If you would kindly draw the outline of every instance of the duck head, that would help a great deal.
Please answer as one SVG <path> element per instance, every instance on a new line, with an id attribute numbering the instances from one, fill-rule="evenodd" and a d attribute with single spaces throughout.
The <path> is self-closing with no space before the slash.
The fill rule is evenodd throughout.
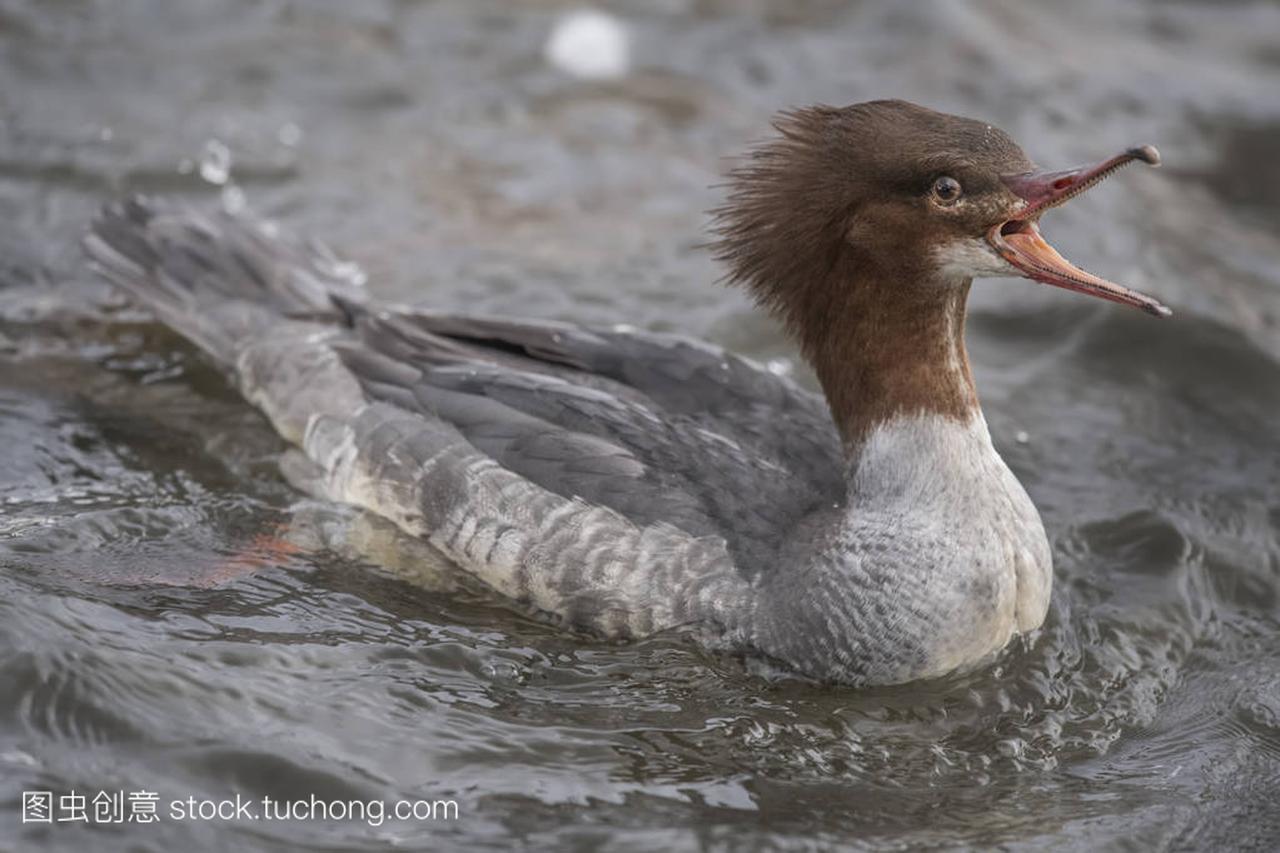
<path id="1" fill-rule="evenodd" d="M 1066 260 L 1041 237 L 1039 217 L 1094 186 L 1126 164 L 1137 161 L 1158 166 L 1160 154 L 1150 145 L 1131 148 L 1093 165 L 1055 171 L 1038 170 L 1008 134 L 984 122 L 937 112 L 904 101 L 888 100 L 836 108 L 821 106 L 783 112 L 775 122 L 779 137 L 754 151 L 746 164 L 732 173 L 729 202 L 716 212 L 720 259 L 729 262 L 731 278 L 747 284 L 766 301 L 786 308 L 787 296 L 773 291 L 815 280 L 819 271 L 855 263 L 869 272 L 895 273 L 904 286 L 933 284 L 982 276 L 1018 276 L 1133 306 L 1162 318 L 1171 312 L 1155 299 L 1083 271 Z"/>
<path id="2" fill-rule="evenodd" d="M 937 112 L 902 101 L 876 101 L 839 108 L 816 106 L 782 113 L 775 122 L 778 136 L 759 147 L 730 176 L 729 199 L 714 213 L 717 256 L 728 265 L 728 280 L 745 285 L 761 303 L 775 311 L 799 339 L 806 356 L 813 362 L 847 438 L 858 433 L 861 417 L 841 416 L 840 407 L 875 408 L 876 388 L 883 385 L 887 408 L 919 407 L 961 412 L 977 407 L 962 341 L 964 302 L 973 277 L 1016 276 L 1129 305 L 1163 318 L 1171 312 L 1155 299 L 1083 271 L 1066 260 L 1043 239 L 1038 223 L 1046 211 L 1076 197 L 1130 162 L 1160 163 L 1152 146 L 1134 147 L 1093 165 L 1058 171 L 1040 171 L 1006 133 L 984 122 Z"/>

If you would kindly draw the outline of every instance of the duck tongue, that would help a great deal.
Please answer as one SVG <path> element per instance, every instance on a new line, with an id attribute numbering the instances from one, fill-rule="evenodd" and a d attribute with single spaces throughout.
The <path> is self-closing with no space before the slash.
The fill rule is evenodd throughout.
<path id="1" fill-rule="evenodd" d="M 1126 164 L 1138 160 L 1156 166 L 1160 161 L 1157 150 L 1150 145 L 1132 149 L 1095 165 L 1054 172 L 1034 172 L 1003 177 L 1004 183 L 1028 204 L 1020 218 L 1007 221 L 991 229 L 987 240 L 1003 258 L 1029 278 L 1048 284 L 1133 306 L 1159 317 L 1168 317 L 1172 311 L 1154 298 L 1106 280 L 1078 268 L 1061 256 L 1041 235 L 1036 221 L 1043 211 L 1059 205 L 1090 188 Z"/>

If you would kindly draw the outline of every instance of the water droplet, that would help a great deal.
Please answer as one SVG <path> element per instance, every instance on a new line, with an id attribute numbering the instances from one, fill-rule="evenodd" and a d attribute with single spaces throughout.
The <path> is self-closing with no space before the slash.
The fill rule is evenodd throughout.
<path id="1" fill-rule="evenodd" d="M 366 284 L 367 279 L 367 275 L 357 263 L 348 261 L 341 261 L 333 266 L 334 275 L 356 286 L 362 286 Z"/>
<path id="2" fill-rule="evenodd" d="M 235 185 L 228 185 L 223 188 L 221 195 L 222 208 L 227 212 L 234 214 L 242 212 L 246 206 L 246 199 L 244 191 L 239 187 Z"/>
<path id="3" fill-rule="evenodd" d="M 325 249 L 316 260 L 316 266 L 319 271 L 335 279 L 340 280 L 357 287 L 364 286 L 367 280 L 367 275 L 358 264 L 354 262 L 341 260 Z"/>
<path id="4" fill-rule="evenodd" d="M 199 170 L 201 177 L 205 180 L 216 185 L 222 185 L 226 183 L 230 175 L 232 160 L 230 151 L 226 144 L 216 139 L 211 139 L 206 142 L 200 159 Z"/>
<path id="5" fill-rule="evenodd" d="M 303 134 L 301 128 L 297 125 L 293 123 L 287 123 L 280 127 L 277 133 L 277 139 L 283 145 L 290 147 L 294 147 L 301 141 Z"/>
<path id="6" fill-rule="evenodd" d="M 1015 433 L 1015 441 L 1020 444 L 1025 444 L 1029 443 L 1029 435 L 1027 431 L 1020 430 Z"/>
<path id="7" fill-rule="evenodd" d="M 771 373 L 778 376 L 786 376 L 792 374 L 793 366 L 789 359 L 783 358 L 769 359 L 766 363 L 766 369 Z"/>
<path id="8" fill-rule="evenodd" d="M 565 15 L 556 23 L 545 46 L 544 54 L 548 62 L 561 70 L 578 77 L 590 79 L 609 79 L 624 76 L 629 69 L 629 36 L 625 24 L 612 15 L 596 10 L 582 10 Z"/>

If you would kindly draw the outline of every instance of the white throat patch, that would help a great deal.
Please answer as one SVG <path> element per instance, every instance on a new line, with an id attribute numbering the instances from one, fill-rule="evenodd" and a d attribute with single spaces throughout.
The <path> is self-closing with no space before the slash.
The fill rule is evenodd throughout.
<path id="1" fill-rule="evenodd" d="M 1004 277 L 1022 274 L 1005 260 L 983 238 L 963 238 L 936 247 L 933 251 L 933 257 L 940 276 L 946 281 L 957 281 L 980 277 Z"/>

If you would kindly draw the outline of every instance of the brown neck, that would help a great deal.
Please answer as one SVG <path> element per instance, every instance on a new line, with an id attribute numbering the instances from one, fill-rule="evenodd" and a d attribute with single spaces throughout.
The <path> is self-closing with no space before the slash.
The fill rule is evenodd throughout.
<path id="1" fill-rule="evenodd" d="M 919 286 L 862 280 L 832 289 L 837 295 L 818 311 L 798 324 L 803 350 L 815 368 L 840 433 L 847 458 L 854 457 L 873 428 L 897 415 L 934 414 L 966 421 L 979 407 L 964 343 L 965 306 L 970 282 Z"/>

